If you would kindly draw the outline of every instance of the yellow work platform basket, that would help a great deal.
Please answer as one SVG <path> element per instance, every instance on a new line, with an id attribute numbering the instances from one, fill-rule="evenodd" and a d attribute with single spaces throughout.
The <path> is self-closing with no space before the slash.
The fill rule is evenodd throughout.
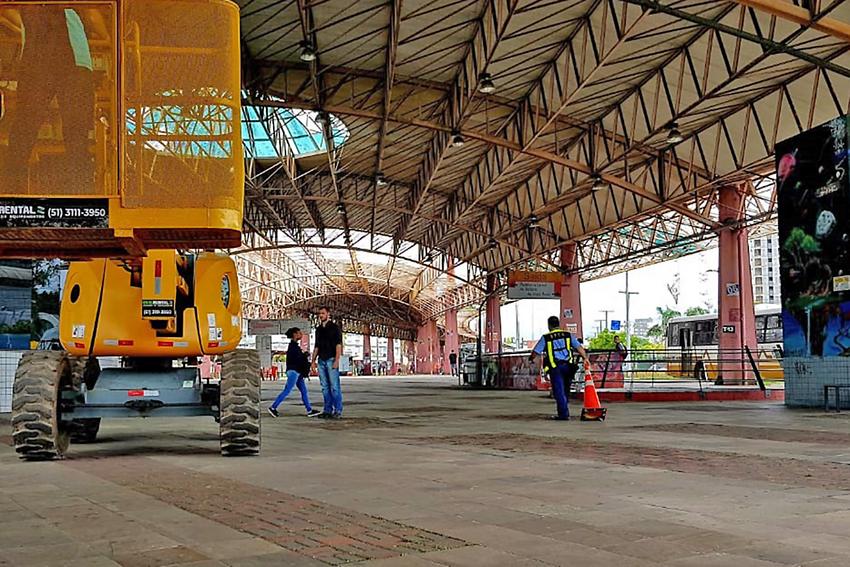
<path id="1" fill-rule="evenodd" d="M 239 15 L 237 5 L 224 0 L 151 0 L 83 1 L 69 2 L 0 2 L 0 257 L 45 257 L 76 258 L 142 256 L 148 249 L 181 248 L 229 248 L 240 244 L 244 187 L 243 154 L 240 115 Z"/>

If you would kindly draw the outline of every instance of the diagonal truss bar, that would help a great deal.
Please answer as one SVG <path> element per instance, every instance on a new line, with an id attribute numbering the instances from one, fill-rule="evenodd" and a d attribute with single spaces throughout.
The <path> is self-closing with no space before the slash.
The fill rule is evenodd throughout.
<path id="1" fill-rule="evenodd" d="M 802 26 L 811 28 L 846 42 L 850 43 L 850 24 L 831 17 L 818 17 L 817 13 L 813 14 L 804 7 L 795 5 L 785 1 L 773 0 L 731 0 L 741 5 L 756 9 Z"/>

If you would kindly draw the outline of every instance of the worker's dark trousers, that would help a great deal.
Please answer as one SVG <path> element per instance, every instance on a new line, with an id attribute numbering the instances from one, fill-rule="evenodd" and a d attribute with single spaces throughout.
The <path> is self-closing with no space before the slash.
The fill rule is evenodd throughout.
<path id="1" fill-rule="evenodd" d="M 569 363 L 559 363 L 549 371 L 550 381 L 554 398 L 556 402 L 557 414 L 559 418 L 569 418 L 568 398 L 573 378 L 575 374 L 575 369 Z"/>

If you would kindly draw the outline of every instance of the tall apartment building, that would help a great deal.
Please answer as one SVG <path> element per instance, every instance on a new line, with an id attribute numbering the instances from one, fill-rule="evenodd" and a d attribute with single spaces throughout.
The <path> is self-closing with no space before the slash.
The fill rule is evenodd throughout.
<path id="1" fill-rule="evenodd" d="M 780 291 L 779 242 L 777 233 L 772 235 L 753 238 L 749 240 L 750 257 L 752 273 L 754 300 L 756 304 L 777 304 L 781 303 Z"/>

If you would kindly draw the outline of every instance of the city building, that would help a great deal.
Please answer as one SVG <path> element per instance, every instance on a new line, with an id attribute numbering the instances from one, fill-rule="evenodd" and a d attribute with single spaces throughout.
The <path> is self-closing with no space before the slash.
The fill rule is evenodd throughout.
<path id="1" fill-rule="evenodd" d="M 635 319 L 632 323 L 632 335 L 647 338 L 650 329 L 654 323 L 652 318 L 641 318 Z"/>
<path id="2" fill-rule="evenodd" d="M 780 304 L 780 300 L 779 242 L 777 233 L 750 239 L 749 244 L 753 283 L 754 303 L 759 304 Z"/>

